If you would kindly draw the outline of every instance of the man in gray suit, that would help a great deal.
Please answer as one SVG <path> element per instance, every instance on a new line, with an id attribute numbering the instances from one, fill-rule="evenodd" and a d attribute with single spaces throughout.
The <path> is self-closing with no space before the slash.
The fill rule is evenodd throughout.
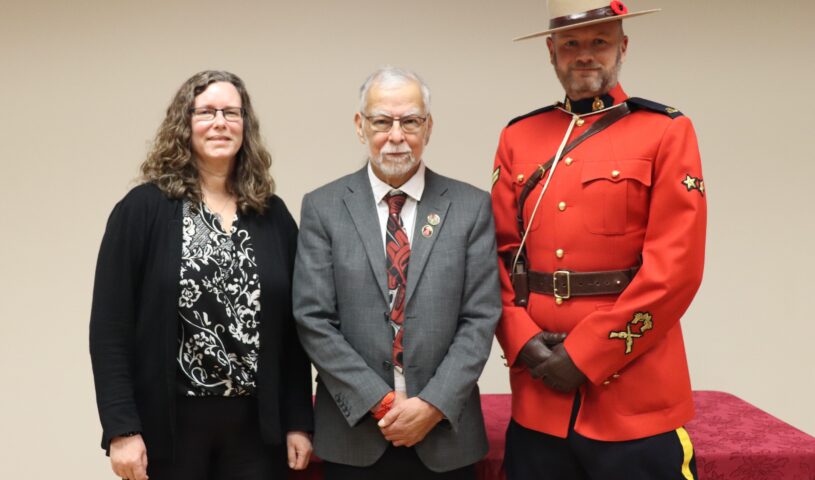
<path id="1" fill-rule="evenodd" d="M 421 157 L 432 130 L 429 88 L 413 73 L 389 67 L 374 72 L 361 87 L 361 109 L 355 116 L 356 133 L 369 150 L 368 165 L 304 196 L 293 285 L 294 310 L 300 337 L 318 372 L 315 414 L 314 452 L 324 460 L 326 479 L 474 479 L 474 463 L 485 455 L 488 448 L 476 382 L 489 355 L 494 330 L 501 311 L 493 221 L 488 194 L 469 185 L 436 174 L 425 167 Z"/>

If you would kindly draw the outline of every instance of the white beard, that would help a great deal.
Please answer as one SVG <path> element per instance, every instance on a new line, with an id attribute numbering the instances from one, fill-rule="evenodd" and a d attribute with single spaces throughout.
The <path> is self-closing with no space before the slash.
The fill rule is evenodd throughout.
<path id="1" fill-rule="evenodd" d="M 381 150 L 379 155 L 370 159 L 373 164 L 387 177 L 400 177 L 407 174 L 417 165 L 418 161 L 408 147 L 402 148 L 390 148 L 386 144 Z M 391 155 L 386 157 L 386 154 L 392 154 L 395 153 L 403 153 L 404 155 L 400 157 L 395 157 Z"/>

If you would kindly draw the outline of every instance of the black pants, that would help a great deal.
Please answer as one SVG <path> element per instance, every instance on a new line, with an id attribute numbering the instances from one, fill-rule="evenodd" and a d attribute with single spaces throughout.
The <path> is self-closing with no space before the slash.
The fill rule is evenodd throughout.
<path id="1" fill-rule="evenodd" d="M 153 461 L 148 457 L 148 476 L 153 480 L 262 480 L 285 479 L 286 467 L 283 447 L 268 447 L 262 440 L 259 428 L 257 401 L 254 397 L 179 397 L 177 401 L 175 455 L 174 461 Z"/>
<path id="2" fill-rule="evenodd" d="M 568 435 L 565 439 L 528 429 L 511 420 L 506 435 L 504 467 L 508 480 L 698 480 L 693 449 L 686 431 L 682 429 L 631 441 L 609 442 L 590 439 L 574 432 L 574 423 L 579 404 L 576 400 L 569 428 Z"/>
<path id="3" fill-rule="evenodd" d="M 413 448 L 389 446 L 381 458 L 370 467 L 358 467 L 324 461 L 324 480 L 422 480 L 426 479 L 441 480 L 475 480 L 475 467 L 471 465 L 446 472 L 435 472 L 428 469 L 421 461 Z"/>

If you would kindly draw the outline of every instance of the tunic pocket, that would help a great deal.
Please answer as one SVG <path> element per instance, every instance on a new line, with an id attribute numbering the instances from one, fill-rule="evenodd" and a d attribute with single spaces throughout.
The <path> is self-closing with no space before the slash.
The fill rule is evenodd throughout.
<path id="1" fill-rule="evenodd" d="M 649 194 L 651 183 L 651 162 L 646 159 L 629 159 L 631 160 L 592 162 L 584 163 L 581 174 L 583 218 L 586 229 L 592 234 L 613 235 L 621 235 L 627 232 L 644 228 L 647 217 Z"/>

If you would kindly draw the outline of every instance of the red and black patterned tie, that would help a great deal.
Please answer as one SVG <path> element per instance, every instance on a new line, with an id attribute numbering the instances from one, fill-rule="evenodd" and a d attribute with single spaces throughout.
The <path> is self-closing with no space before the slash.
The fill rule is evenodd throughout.
<path id="1" fill-rule="evenodd" d="M 406 200 L 406 194 L 400 192 L 389 194 L 386 198 L 389 208 L 385 242 L 387 259 L 386 263 L 388 286 L 391 305 L 390 310 L 390 323 L 394 331 L 393 352 L 392 357 L 395 367 L 402 372 L 403 350 L 402 341 L 404 332 L 403 327 L 408 266 L 410 254 L 410 247 L 408 238 L 401 219 L 400 213 Z"/>

